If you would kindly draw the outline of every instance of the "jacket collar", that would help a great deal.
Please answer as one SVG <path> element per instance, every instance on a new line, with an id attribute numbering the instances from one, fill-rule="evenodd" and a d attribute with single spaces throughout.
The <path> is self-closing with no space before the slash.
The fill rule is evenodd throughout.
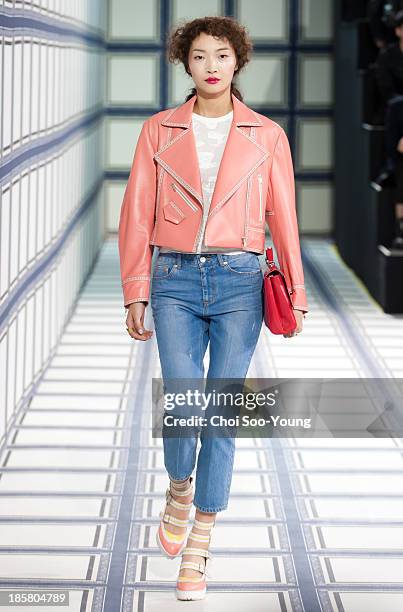
<path id="1" fill-rule="evenodd" d="M 238 126 L 264 126 L 263 122 L 257 117 L 255 113 L 231 93 L 233 105 L 233 118 L 219 168 L 210 206 L 209 215 L 216 213 L 241 185 L 270 154 L 260 143 Z M 161 124 L 168 127 L 185 128 L 159 149 L 154 155 L 154 159 L 158 163 L 190 193 L 191 193 L 203 209 L 203 192 L 196 144 L 192 127 L 192 114 L 197 95 L 195 95 L 186 102 L 172 111 L 166 118 L 161 120 Z"/>
<path id="2" fill-rule="evenodd" d="M 189 128 L 191 122 L 193 109 L 197 98 L 195 94 L 186 102 L 173 110 L 166 118 L 161 121 L 162 125 L 170 127 L 182 127 Z M 233 123 L 237 126 L 243 125 L 252 126 L 262 126 L 263 124 L 261 120 L 257 117 L 255 113 L 232 93 L 231 93 L 233 108 Z"/>

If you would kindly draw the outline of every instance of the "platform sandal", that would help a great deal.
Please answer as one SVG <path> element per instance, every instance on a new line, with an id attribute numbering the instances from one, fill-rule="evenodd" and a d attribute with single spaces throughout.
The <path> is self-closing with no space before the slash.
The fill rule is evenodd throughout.
<path id="1" fill-rule="evenodd" d="M 182 551 L 185 546 L 187 538 L 187 531 L 183 534 L 175 534 L 171 532 L 165 527 L 164 523 L 168 523 L 181 527 L 187 527 L 189 519 L 180 519 L 167 512 L 165 507 L 165 511 L 161 511 L 159 515 L 161 519 L 156 535 L 157 544 L 164 555 L 171 559 L 177 557 Z M 178 496 L 184 497 L 190 494 L 194 490 L 192 485 L 193 477 L 189 477 L 189 486 L 185 489 L 177 489 L 174 482 L 170 480 L 170 488 L 166 488 L 166 507 L 169 505 L 177 509 L 184 510 L 192 508 L 192 501 L 186 504 L 178 501 L 173 498 L 171 492 Z"/>
<path id="2" fill-rule="evenodd" d="M 212 558 L 211 553 L 207 550 L 195 547 L 187 547 L 182 551 L 182 555 L 196 555 L 204 558 L 204 562 L 200 563 L 189 561 L 182 561 L 180 567 L 179 572 L 185 568 L 197 570 L 203 574 L 199 577 L 178 577 L 176 587 L 176 597 L 180 600 L 200 600 L 204 598 L 206 594 L 206 576 L 208 576 L 206 570 L 207 560 Z M 205 522 L 194 519 L 194 524 L 188 538 L 196 541 L 210 544 L 211 537 L 211 531 L 215 524 L 215 520 L 211 522 Z M 210 532 L 209 534 L 198 534 L 193 531 L 193 527 Z"/>

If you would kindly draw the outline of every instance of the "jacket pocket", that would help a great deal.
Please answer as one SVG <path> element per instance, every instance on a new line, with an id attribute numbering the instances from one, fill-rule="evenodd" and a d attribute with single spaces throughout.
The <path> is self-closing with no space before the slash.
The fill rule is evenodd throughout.
<path id="1" fill-rule="evenodd" d="M 164 204 L 163 209 L 163 213 L 165 220 L 175 224 L 179 224 L 186 216 L 182 210 L 172 201 L 167 202 L 169 203 Z"/>
<path id="2" fill-rule="evenodd" d="M 257 175 L 259 194 L 259 222 L 262 222 L 263 220 L 263 184 L 262 186 L 263 180 L 262 176 L 260 173 Z"/>
<path id="3" fill-rule="evenodd" d="M 198 210 L 197 206 L 193 203 L 183 191 L 174 183 L 170 184 L 174 190 L 178 193 L 186 204 L 195 212 L 199 211 Z"/>

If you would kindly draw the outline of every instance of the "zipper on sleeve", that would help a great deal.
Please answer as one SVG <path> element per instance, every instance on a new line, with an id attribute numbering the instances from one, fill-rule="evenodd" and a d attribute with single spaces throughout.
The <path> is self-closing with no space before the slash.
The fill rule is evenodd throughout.
<path id="1" fill-rule="evenodd" d="M 174 190 L 181 196 L 184 201 L 193 211 L 197 212 L 198 210 L 197 206 L 192 202 L 191 201 L 181 189 L 174 183 L 170 184 Z"/>
<path id="2" fill-rule="evenodd" d="M 258 174 L 257 176 L 259 191 L 259 222 L 263 222 L 263 211 L 262 184 L 263 180 L 261 174 Z"/>

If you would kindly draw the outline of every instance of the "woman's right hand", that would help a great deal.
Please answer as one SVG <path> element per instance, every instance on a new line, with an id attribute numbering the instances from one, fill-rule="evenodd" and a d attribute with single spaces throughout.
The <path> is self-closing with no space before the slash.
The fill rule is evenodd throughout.
<path id="1" fill-rule="evenodd" d="M 145 312 L 146 304 L 145 302 L 135 302 L 129 305 L 128 310 L 126 321 L 127 331 L 131 337 L 137 340 L 148 340 L 152 337 L 153 331 L 144 328 L 144 316 Z"/>

